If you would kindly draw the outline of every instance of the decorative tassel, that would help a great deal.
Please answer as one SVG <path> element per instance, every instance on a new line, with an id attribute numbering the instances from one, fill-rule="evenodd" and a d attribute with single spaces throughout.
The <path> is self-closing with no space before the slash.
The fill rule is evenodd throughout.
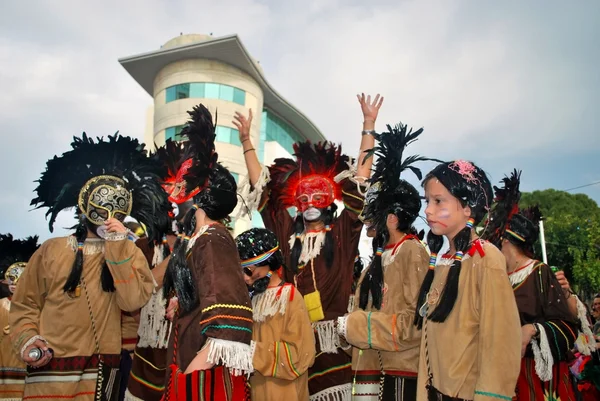
<path id="1" fill-rule="evenodd" d="M 338 352 L 337 348 L 341 347 L 339 336 L 336 330 L 334 320 L 329 320 L 325 321 L 316 322 L 312 323 L 313 329 L 316 331 L 319 343 L 320 349 L 323 353 L 334 353 L 334 354 Z"/>
<path id="2" fill-rule="evenodd" d="M 350 383 L 340 385 L 331 387 L 321 391 L 321 392 L 311 395 L 309 399 L 311 401 L 347 401 L 351 399 L 352 391 L 352 384 Z"/>
<path id="3" fill-rule="evenodd" d="M 252 212 L 258 209 L 265 188 L 270 181 L 270 176 L 268 168 L 263 167 L 257 183 L 252 187 L 249 180 L 249 176 L 247 175 L 238 187 L 240 189 L 238 193 L 245 202 L 245 206 L 240 206 L 235 219 L 247 216 L 251 217 Z"/>
<path id="4" fill-rule="evenodd" d="M 154 245 L 154 253 L 152 261 L 152 267 L 155 267 L 159 265 L 164 260 L 163 251 L 164 244 Z"/>
<path id="5" fill-rule="evenodd" d="M 509 275 L 509 279 L 513 287 L 519 284 L 529 277 L 536 265 L 533 260 L 532 260 L 528 266 L 516 272 L 510 273 Z"/>
<path id="6" fill-rule="evenodd" d="M 285 314 L 286 308 L 290 298 L 291 285 L 286 285 L 281 288 L 269 288 L 263 293 L 256 295 L 252 298 L 253 320 L 256 322 L 264 322 L 267 317 L 271 317 L 278 313 L 281 314 Z"/>
<path id="7" fill-rule="evenodd" d="M 252 358 L 253 354 L 251 345 L 246 344 L 239 342 L 213 338 L 209 337 L 205 345 L 209 347 L 207 362 L 215 364 L 222 364 L 230 370 L 234 376 L 247 375 L 253 372 Z"/>
<path id="8" fill-rule="evenodd" d="M 172 327 L 172 322 L 165 318 L 166 312 L 165 301 L 162 289 L 154 292 L 149 302 L 141 309 L 140 318 L 140 325 L 138 331 L 139 340 L 138 347 L 149 347 L 157 349 L 163 348 L 167 348 Z"/>
<path id="9" fill-rule="evenodd" d="M 582 329 L 582 332 L 580 332 L 576 342 L 577 349 L 584 355 L 591 355 L 592 352 L 596 351 L 596 341 L 592 331 L 591 327 L 587 318 L 587 312 L 585 306 L 579 299 L 576 295 L 572 295 L 577 299 L 577 304 L 578 318 L 580 321 Z"/>
<path id="10" fill-rule="evenodd" d="M 539 339 L 540 345 L 533 338 L 530 343 L 534 354 L 535 368 L 536 373 L 541 380 L 545 382 L 552 380 L 553 375 L 552 373 L 552 369 L 554 362 L 546 332 L 541 324 L 536 324 L 540 334 Z"/>
<path id="11" fill-rule="evenodd" d="M 326 231 L 321 231 L 317 232 L 310 232 L 301 234 L 299 238 L 302 244 L 302 250 L 298 262 L 299 265 L 304 265 L 311 261 L 319 255 L 323 246 L 325 242 Z M 292 249 L 297 238 L 298 237 L 294 234 L 290 237 L 289 244 L 291 249 Z"/>

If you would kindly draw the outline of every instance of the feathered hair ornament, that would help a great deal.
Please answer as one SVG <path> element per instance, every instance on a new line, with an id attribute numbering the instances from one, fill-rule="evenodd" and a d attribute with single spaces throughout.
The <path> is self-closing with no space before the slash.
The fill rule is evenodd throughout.
<path id="1" fill-rule="evenodd" d="M 185 144 L 184 161 L 176 174 L 175 189 L 180 192 L 171 194 L 171 198 L 176 198 L 180 202 L 185 202 L 193 199 L 194 204 L 184 217 L 181 225 L 182 233 L 175 242 L 172 255 L 165 274 L 163 289 L 164 294 L 167 299 L 176 294 L 182 313 L 187 313 L 198 305 L 199 300 L 195 281 L 187 264 L 188 247 L 190 238 L 194 235 L 196 228 L 195 212 L 199 209 L 203 210 L 210 219 L 217 221 L 224 219 L 232 212 L 237 203 L 237 196 L 235 180 L 229 171 L 218 162 L 218 155 L 215 151 L 215 126 L 212 119 L 212 115 L 204 105 L 200 104 L 188 112 L 191 118 L 180 134 L 188 142 Z"/>
<path id="2" fill-rule="evenodd" d="M 294 149 L 295 161 L 288 158 L 277 158 L 269 168 L 271 180 L 268 185 L 271 199 L 281 208 L 288 208 L 293 206 L 300 207 L 297 198 L 302 189 L 302 185 L 317 177 L 331 189 L 331 198 L 329 204 L 336 200 L 340 200 L 342 195 L 341 185 L 333 179 L 340 173 L 349 168 L 350 157 L 342 154 L 341 145 L 336 145 L 331 142 L 319 142 L 314 144 L 309 141 L 294 143 Z"/>
<path id="3" fill-rule="evenodd" d="M 495 202 L 490 211 L 487 225 L 485 230 L 481 237 L 492 243 L 497 247 L 501 247 L 501 241 L 512 217 L 519 212 L 519 202 L 521 197 L 520 184 L 521 171 L 514 169 L 510 176 L 506 176 L 502 179 L 503 187 L 494 186 L 495 198 Z"/>
<path id="4" fill-rule="evenodd" d="M 364 310 L 367 306 L 370 293 L 373 305 L 378 310 L 381 306 L 382 300 L 383 270 L 381 253 L 389 238 L 389 233 L 387 229 L 387 214 L 395 214 L 399 219 L 398 229 L 417 238 L 416 231 L 412 225 L 418 216 L 421 206 L 421 199 L 417 189 L 400 176 L 407 170 L 411 170 L 420 181 L 422 177 L 421 170 L 414 165 L 417 162 L 435 160 L 414 154 L 403 159 L 406 147 L 416 140 L 423 132 L 422 128 L 415 131 L 400 123 L 393 127 L 387 124 L 387 132 L 374 135 L 378 145 L 367 152 L 366 157 L 378 156 L 371 179 L 371 185 L 367 193 L 361 218 L 376 229 L 376 237 L 373 241 L 373 254 L 372 261 L 361 284 L 359 306 Z"/>

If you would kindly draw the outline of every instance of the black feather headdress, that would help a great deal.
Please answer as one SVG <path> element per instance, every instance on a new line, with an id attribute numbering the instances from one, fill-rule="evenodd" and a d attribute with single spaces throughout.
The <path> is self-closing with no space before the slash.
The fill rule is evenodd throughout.
<path id="1" fill-rule="evenodd" d="M 73 149 L 60 156 L 56 156 L 48 161 L 46 168 L 38 182 L 39 184 L 35 191 L 37 195 L 30 203 L 37 209 L 47 207 L 46 217 L 50 216 L 49 228 L 52 233 L 54 223 L 59 212 L 79 205 L 80 192 L 91 179 L 101 176 L 116 177 L 131 194 L 131 216 L 145 225 L 149 239 L 154 240 L 160 239 L 170 226 L 168 214 L 170 207 L 167 196 L 159 184 L 165 169 L 159 162 L 148 157 L 143 145 L 135 139 L 117 134 L 95 140 L 84 133 L 81 138 L 75 137 L 71 145 Z M 79 212 L 86 213 L 85 209 Z"/>
<path id="2" fill-rule="evenodd" d="M 175 190 L 180 192 L 171 194 L 171 198 L 183 202 L 193 199 L 194 206 L 185 214 L 181 225 L 183 234 L 177 240 L 165 274 L 163 289 L 166 298 L 170 298 L 175 293 L 178 298 L 181 313 L 185 314 L 197 306 L 199 301 L 196 283 L 187 264 L 187 259 L 189 239 L 196 231 L 196 222 L 195 213 L 197 209 L 202 209 L 208 218 L 217 221 L 227 218 L 237 204 L 236 182 L 230 172 L 218 162 L 218 155 L 215 151 L 215 126 L 212 119 L 212 115 L 204 105 L 200 104 L 188 112 L 191 118 L 181 132 L 181 136 L 186 139 L 184 161 L 177 172 L 175 182 Z"/>
<path id="3" fill-rule="evenodd" d="M 373 242 L 373 259 L 361 284 L 359 306 L 364 309 L 367 305 L 370 293 L 374 308 L 380 309 L 382 299 L 383 269 L 381 258 L 382 249 L 389 239 L 389 233 L 387 227 L 387 215 L 392 214 L 397 215 L 399 222 L 397 229 L 408 234 L 416 234 L 413 224 L 419 214 L 421 206 L 421 200 L 418 190 L 405 180 L 401 178 L 401 174 L 407 170 L 412 171 L 420 181 L 422 177 L 421 170 L 414 165 L 416 162 L 435 160 L 422 156 L 414 155 L 404 158 L 404 151 L 407 146 L 416 140 L 423 132 L 422 128 L 415 131 L 400 123 L 394 127 L 387 125 L 387 132 L 374 135 L 379 144 L 368 152 L 366 157 L 379 157 L 375 163 L 374 172 L 370 180 L 371 186 L 365 198 L 365 205 L 360 217 L 376 230 L 376 237 Z"/>
<path id="4" fill-rule="evenodd" d="M 500 248 L 501 242 L 509 223 L 513 216 L 519 212 L 519 202 L 521 197 L 520 184 L 521 171 L 514 169 L 510 176 L 506 176 L 502 179 L 503 187 L 494 186 L 494 190 L 495 196 L 494 203 L 489 214 L 488 221 L 484 232 L 482 233 L 481 238 L 485 239 Z"/>
<path id="5" fill-rule="evenodd" d="M 9 268 L 11 266 L 15 264 L 26 264 L 35 251 L 40 247 L 38 243 L 39 237 L 37 236 L 31 236 L 24 239 L 14 239 L 11 234 L 0 234 L 0 280 L 5 279 L 5 274 Z"/>

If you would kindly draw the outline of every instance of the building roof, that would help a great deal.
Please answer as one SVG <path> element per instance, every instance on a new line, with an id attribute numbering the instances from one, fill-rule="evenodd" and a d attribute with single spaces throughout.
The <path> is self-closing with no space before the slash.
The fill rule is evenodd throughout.
<path id="1" fill-rule="evenodd" d="M 154 96 L 153 84 L 155 78 L 162 68 L 174 62 L 196 58 L 217 60 L 236 67 L 250 75 L 259 85 L 263 91 L 264 103 L 265 107 L 286 121 L 303 136 L 315 142 L 325 140 L 324 136 L 312 121 L 279 94 L 274 89 L 266 80 L 261 69 L 253 59 L 240 40 L 237 35 L 232 35 L 171 47 L 167 46 L 171 41 L 160 50 L 127 57 L 119 59 L 120 63 L 129 73 L 150 95 Z"/>

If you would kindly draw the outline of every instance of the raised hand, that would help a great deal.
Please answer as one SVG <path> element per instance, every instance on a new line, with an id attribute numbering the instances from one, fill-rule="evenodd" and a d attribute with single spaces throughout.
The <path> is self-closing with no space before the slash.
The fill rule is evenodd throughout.
<path id="1" fill-rule="evenodd" d="M 371 95 L 365 96 L 364 92 L 360 95 L 356 95 L 361 107 L 365 123 L 368 121 L 375 123 L 378 115 L 379 110 L 383 102 L 384 98 L 378 94 L 375 97 L 371 102 Z"/>
<path id="2" fill-rule="evenodd" d="M 247 118 L 242 114 L 238 112 L 235 112 L 234 120 L 231 122 L 238 128 L 240 142 L 243 143 L 250 139 L 250 129 L 253 117 L 252 109 L 250 109 L 249 114 Z"/>

